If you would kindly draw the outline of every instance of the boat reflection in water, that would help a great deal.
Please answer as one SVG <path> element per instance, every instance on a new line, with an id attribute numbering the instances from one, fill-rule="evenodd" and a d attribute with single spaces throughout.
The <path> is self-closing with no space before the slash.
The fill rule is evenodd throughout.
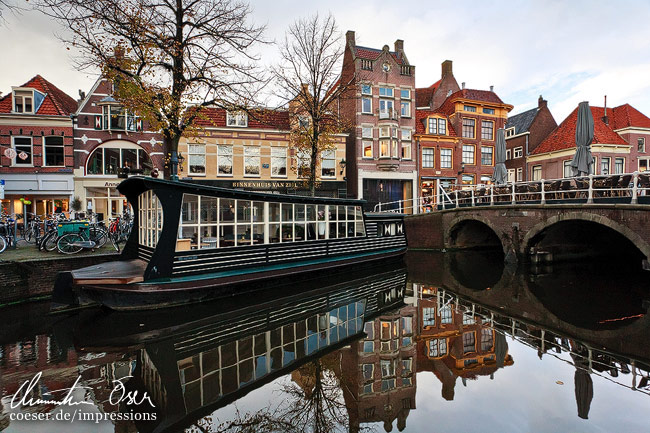
<path id="1" fill-rule="evenodd" d="M 95 348 L 84 343 L 84 351 L 110 350 L 110 346 L 141 343 L 133 378 L 126 386 L 131 392 L 146 393 L 152 398 L 158 412 L 155 422 L 138 424 L 139 431 L 176 431 L 278 377 L 289 373 L 307 362 L 321 357 L 362 337 L 364 322 L 386 309 L 402 305 L 406 283 L 405 268 L 399 268 L 349 280 L 338 284 L 298 291 L 301 295 L 293 295 L 265 301 L 237 302 L 239 308 L 219 306 L 221 313 L 202 318 L 196 318 L 196 306 L 190 309 L 193 318 L 190 322 L 166 323 L 164 331 L 152 329 L 153 323 L 161 323 L 162 318 L 170 315 L 160 313 L 147 316 L 131 313 L 104 313 L 85 319 L 95 324 L 95 332 L 89 332 L 79 337 L 89 342 L 93 340 Z M 115 333 L 115 327 L 140 330 L 130 334 Z M 112 334 L 103 336 L 97 333 L 110 328 Z M 140 405 L 138 409 L 149 412 L 152 407 Z"/>

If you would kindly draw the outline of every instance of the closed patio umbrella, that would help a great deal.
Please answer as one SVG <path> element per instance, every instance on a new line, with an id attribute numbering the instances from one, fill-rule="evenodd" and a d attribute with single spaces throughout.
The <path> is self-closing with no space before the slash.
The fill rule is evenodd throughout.
<path id="1" fill-rule="evenodd" d="M 507 170 L 505 165 L 506 157 L 505 130 L 502 128 L 497 129 L 497 137 L 495 147 L 495 165 L 493 174 L 492 179 L 497 185 L 501 185 L 506 184 L 507 180 Z"/>
<path id="2" fill-rule="evenodd" d="M 594 120 L 588 102 L 584 101 L 579 104 L 577 119 L 575 136 L 576 148 L 576 152 L 570 164 L 574 176 L 586 176 L 593 172 L 593 159 L 590 146 L 594 136 Z"/>

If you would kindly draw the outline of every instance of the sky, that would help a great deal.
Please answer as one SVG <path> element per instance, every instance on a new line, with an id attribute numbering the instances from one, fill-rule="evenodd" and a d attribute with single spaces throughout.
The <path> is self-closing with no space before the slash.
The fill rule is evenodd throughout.
<path id="1" fill-rule="evenodd" d="M 338 23 L 343 45 L 346 30 L 355 30 L 358 45 L 380 48 L 387 43 L 392 49 L 395 39 L 404 39 L 404 48 L 410 63 L 416 66 L 416 86 L 425 87 L 440 79 L 441 63 L 448 59 L 453 61 L 454 74 L 459 84 L 465 81 L 467 88 L 488 90 L 490 85 L 504 102 L 514 105 L 511 115 L 536 107 L 539 94 L 546 99 L 558 124 L 582 101 L 589 101 L 590 105 L 602 106 L 606 94 L 608 107 L 629 103 L 650 117 L 650 28 L 647 24 L 650 8 L 649 1 L 555 0 L 466 1 L 456 2 L 433 0 L 424 1 L 336 0 L 306 2 L 302 0 L 251 0 L 252 20 L 267 27 L 266 39 L 281 41 L 288 26 L 297 19 L 317 13 L 324 15 L 331 13 Z M 0 91 L 3 95 L 38 73 L 77 99 L 79 89 L 88 92 L 97 75 L 74 70 L 70 52 L 54 35 L 65 30 L 38 12 L 26 10 L 19 14 L 4 13 L 5 23 L 0 25 L 0 65 Z M 277 49 L 271 45 L 258 48 L 265 66 L 277 61 Z"/>

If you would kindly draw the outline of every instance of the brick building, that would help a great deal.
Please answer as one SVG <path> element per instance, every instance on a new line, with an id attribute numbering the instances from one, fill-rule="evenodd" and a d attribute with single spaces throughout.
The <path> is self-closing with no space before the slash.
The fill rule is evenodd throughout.
<path id="1" fill-rule="evenodd" d="M 529 181 L 527 163 L 527 158 L 537 147 L 557 126 L 557 124 L 550 111 L 546 100 L 545 101 L 540 94 L 537 107 L 523 112 L 508 118 L 505 128 L 506 148 L 506 167 L 508 171 L 508 182 Z"/>
<path id="2" fill-rule="evenodd" d="M 126 174 L 140 174 L 149 175 L 155 168 L 162 173 L 164 157 L 161 134 L 150 130 L 148 123 L 144 121 L 135 113 L 128 112 L 112 97 L 112 82 L 100 76 L 87 95 L 83 95 L 79 107 L 74 114 L 74 169 L 75 195 L 81 199 L 84 210 L 91 210 L 98 214 L 98 218 L 105 219 L 119 215 L 127 206 L 126 199 L 117 192 L 116 187 Z"/>
<path id="3" fill-rule="evenodd" d="M 489 183 L 494 169 L 494 149 L 497 129 L 505 126 L 508 112 L 514 107 L 503 102 L 493 90 L 466 89 L 464 83 L 459 90 L 452 69 L 452 62 L 447 60 L 442 65 L 442 79 L 427 88 L 418 88 L 416 96 L 417 103 L 415 131 L 414 137 L 417 144 L 419 179 L 418 189 L 420 196 L 436 197 L 436 184 L 447 188 L 453 185 Z"/>
<path id="4" fill-rule="evenodd" d="M 594 174 L 602 175 L 609 174 L 630 173 L 638 170 L 645 171 L 649 170 L 650 152 L 646 144 L 650 138 L 650 119 L 628 104 L 609 109 L 605 107 L 590 107 L 594 121 L 594 136 L 591 146 L 591 151 L 594 158 Z M 570 115 L 544 140 L 531 153 L 527 158 L 530 180 L 572 177 L 570 163 L 575 153 L 575 132 L 578 108 L 576 107 Z"/>
<path id="5" fill-rule="evenodd" d="M 5 181 L 5 195 L 1 203 L 2 212 L 21 214 L 25 212 L 35 213 L 41 215 L 59 210 L 67 211 L 73 192 L 73 125 L 70 116 L 77 109 L 76 101 L 38 74 L 21 86 L 13 87 L 0 101 L 0 179 Z"/>
<path id="6" fill-rule="evenodd" d="M 373 209 L 376 203 L 414 199 L 417 192 L 417 154 L 413 148 L 413 134 L 415 130 L 415 66 L 410 64 L 405 54 L 403 40 L 396 40 L 393 51 L 386 45 L 381 49 L 357 46 L 354 31 L 347 31 L 341 78 L 341 82 L 358 84 L 340 99 L 340 113 L 350 126 L 350 132 L 347 142 L 347 182 L 349 195 L 367 200 L 366 209 Z"/>
<path id="7" fill-rule="evenodd" d="M 207 108 L 197 123 L 202 129 L 197 136 L 189 138 L 183 137 L 179 144 L 179 150 L 184 159 L 179 168 L 179 177 L 214 186 L 258 191 L 307 194 L 309 190 L 303 177 L 301 167 L 310 164 L 308 160 L 300 157 L 290 145 L 291 125 L 288 111 L 267 109 L 254 110 L 249 113 L 229 113 L 225 109 Z M 344 176 L 345 148 L 345 133 L 335 136 L 335 148 L 321 152 L 317 176 L 317 195 L 333 197 L 346 196 L 346 185 Z"/>

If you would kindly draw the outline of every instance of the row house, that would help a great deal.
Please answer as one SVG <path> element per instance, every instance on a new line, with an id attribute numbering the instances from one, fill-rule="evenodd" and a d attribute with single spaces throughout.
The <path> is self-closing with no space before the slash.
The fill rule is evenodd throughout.
<path id="1" fill-rule="evenodd" d="M 272 193 L 307 194 L 309 190 L 306 181 L 305 168 L 309 167 L 309 159 L 298 154 L 291 144 L 291 125 L 289 112 L 285 110 L 258 109 L 247 112 L 232 112 L 219 108 L 206 108 L 196 123 L 199 129 L 196 135 L 182 138 L 179 144 L 180 159 L 179 176 L 184 180 L 220 187 Z M 331 197 L 346 197 L 345 166 L 346 151 L 345 146 L 346 134 L 339 134 L 334 137 L 333 148 L 321 151 L 317 167 L 317 195 Z"/>
<path id="2" fill-rule="evenodd" d="M 84 210 L 94 212 L 99 220 L 104 220 L 121 214 L 128 206 L 125 198 L 115 189 L 122 179 L 130 174 L 154 175 L 158 172 L 162 173 L 164 162 L 162 135 L 157 131 L 152 131 L 147 122 L 134 113 L 129 111 L 113 98 L 113 83 L 109 80 L 100 76 L 86 96 L 80 92 L 82 99 L 74 113 L 74 195 L 80 198 Z"/>
<path id="3" fill-rule="evenodd" d="M 646 145 L 650 137 L 650 119 L 628 104 L 609 109 L 605 107 L 590 107 L 594 121 L 594 136 L 591 146 L 591 150 L 594 162 L 593 166 L 594 174 L 603 175 L 648 171 L 650 163 L 650 150 Z M 575 132 L 578 110 L 577 106 L 573 111 L 527 158 L 527 165 L 530 171 L 529 175 L 531 180 L 550 179 L 573 176 L 570 164 L 575 152 Z"/>
<path id="4" fill-rule="evenodd" d="M 371 211 L 378 202 L 394 202 L 415 199 L 417 192 L 417 155 L 413 147 L 413 135 L 415 131 L 415 66 L 410 64 L 405 54 L 403 40 L 396 40 L 393 52 L 387 44 L 381 49 L 356 46 L 355 32 L 347 31 L 341 77 L 342 83 L 354 83 L 354 87 L 340 99 L 340 114 L 350 127 L 350 133 L 347 142 L 347 182 L 349 195 L 367 200 L 366 209 Z"/>
<path id="5" fill-rule="evenodd" d="M 416 131 L 414 135 L 418 150 L 419 190 L 422 197 L 435 197 L 437 185 L 447 188 L 455 185 L 489 184 L 493 175 L 496 138 L 496 130 L 505 126 L 508 112 L 514 107 L 503 102 L 493 90 L 466 89 L 464 82 L 460 89 L 453 77 L 452 64 L 449 60 L 442 64 L 442 80 L 427 88 L 418 89 L 418 107 L 416 111 Z M 443 94 L 447 95 L 441 105 L 437 106 Z"/>
<path id="6" fill-rule="evenodd" d="M 372 423 L 382 423 L 385 431 L 390 432 L 396 424 L 398 431 L 404 431 L 410 410 L 415 410 L 416 384 L 416 373 L 417 307 L 408 304 L 394 313 L 384 314 L 364 324 L 365 338 L 341 350 L 341 370 L 348 373 L 343 375 L 341 380 L 344 398 L 350 421 L 350 431 L 359 431 L 361 424 Z"/>
<path id="7" fill-rule="evenodd" d="M 470 310 L 456 304 L 449 298 L 444 296 L 444 292 L 435 287 L 414 285 L 414 292 L 419 299 L 417 316 L 420 318 L 416 332 L 418 336 L 417 353 L 418 372 L 431 371 L 442 383 L 442 398 L 450 401 L 454 399 L 456 380 L 460 377 L 463 381 L 476 379 L 480 376 L 491 376 L 500 368 L 515 364 L 509 352 L 504 338 L 499 337 L 489 322 L 484 322 Z"/>
<path id="8" fill-rule="evenodd" d="M 508 118 L 505 128 L 506 152 L 506 166 L 508 174 L 508 182 L 520 182 L 529 180 L 529 171 L 527 165 L 527 158 L 539 145 L 557 126 L 557 124 L 550 111 L 546 100 L 540 95 L 537 107 L 523 112 Z"/>
<path id="9" fill-rule="evenodd" d="M 73 123 L 70 116 L 76 111 L 76 101 L 38 74 L 22 85 L 13 88 L 0 101 L 0 180 L 4 181 L 4 195 L 1 202 L 1 213 L 20 214 L 29 213 L 42 214 L 68 210 L 73 190 Z"/>

